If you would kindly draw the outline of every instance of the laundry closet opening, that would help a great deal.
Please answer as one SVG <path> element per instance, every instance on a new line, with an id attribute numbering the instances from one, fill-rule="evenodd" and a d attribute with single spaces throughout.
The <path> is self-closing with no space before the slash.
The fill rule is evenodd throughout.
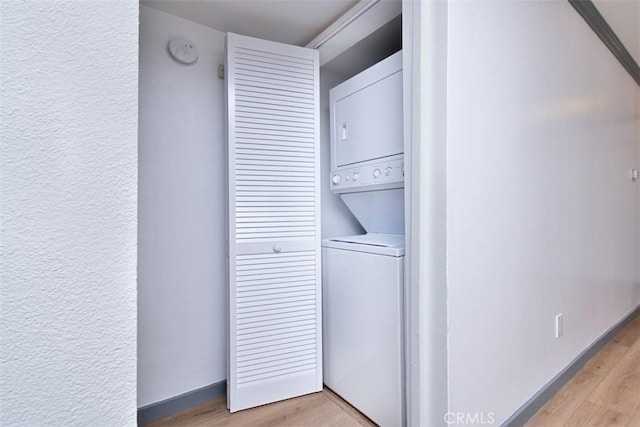
<path id="1" fill-rule="evenodd" d="M 398 16 L 321 68 L 322 114 L 328 115 L 328 123 L 323 122 L 323 142 L 330 148 L 322 167 L 328 179 L 323 194 L 322 292 L 323 296 L 323 365 L 325 385 L 381 426 L 405 425 L 404 368 L 404 298 L 405 255 L 404 222 L 404 170 L 402 50 L 402 17 Z"/>
<path id="2" fill-rule="evenodd" d="M 307 77 L 296 73 L 306 67 L 306 59 L 296 59 L 265 41 L 262 53 L 244 43 L 243 29 L 202 25 L 203 2 L 141 1 L 140 19 L 138 408 L 150 411 L 185 395 L 214 396 L 232 388 L 243 402 L 233 410 L 269 401 L 265 391 L 278 375 L 288 381 L 298 375 L 314 372 L 310 388 L 292 388 L 304 393 L 319 390 L 323 383 L 380 425 L 403 424 L 405 419 L 403 278 L 404 274 L 404 166 L 402 54 L 402 22 L 400 2 L 341 2 L 346 8 L 332 19 L 336 22 L 352 6 L 396 3 L 394 15 L 380 20 L 360 38 L 327 61 L 320 46 L 315 122 L 317 167 L 303 157 L 284 155 L 281 146 L 296 148 L 306 132 L 306 113 L 300 112 L 290 94 L 300 92 Z M 286 319 L 287 310 L 295 312 L 295 301 L 321 306 Z M 300 182 L 313 175 L 315 196 L 303 194 Z M 234 18 L 226 2 L 213 2 L 220 17 Z M 229 65 L 231 32 L 238 34 L 234 63 Z M 247 117 L 255 119 L 265 133 L 250 128 L 251 138 L 246 137 Z M 312 247 L 295 239 L 308 231 L 314 237 Z M 272 120 L 283 111 L 288 115 L 284 127 L 277 127 Z M 302 218 L 308 205 L 317 208 L 317 219 Z M 267 240 L 276 232 L 288 227 L 286 239 Z M 235 97 L 237 109 L 230 115 L 228 100 Z M 243 124 L 235 128 L 229 116 L 241 117 Z M 317 268 L 318 276 L 298 279 L 299 271 L 311 275 Z M 237 145 L 230 149 L 229 134 L 235 133 Z M 263 314 L 283 301 L 278 313 Z M 265 217 L 266 212 L 280 212 L 276 219 Z M 281 93 L 275 91 L 280 83 L 290 88 Z M 295 362 L 291 367 L 282 367 L 286 358 Z M 257 317 L 247 320 L 245 307 Z M 272 400 L 293 396 L 282 392 Z M 257 310 L 261 300 L 270 307 Z M 240 71 L 244 84 L 233 75 Z M 290 133 L 280 139 L 281 128 Z M 280 148 L 266 147 L 274 141 Z M 259 390 L 246 393 L 255 384 Z M 367 21 L 366 12 L 357 19 Z M 256 93 L 259 99 L 247 100 Z"/>

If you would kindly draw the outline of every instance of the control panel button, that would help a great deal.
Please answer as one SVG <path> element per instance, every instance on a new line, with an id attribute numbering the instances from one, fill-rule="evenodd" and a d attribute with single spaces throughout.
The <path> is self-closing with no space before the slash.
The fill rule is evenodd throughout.
<path id="1" fill-rule="evenodd" d="M 374 178 L 378 178 L 381 174 L 381 170 L 376 168 L 373 172 L 373 176 Z"/>
<path id="2" fill-rule="evenodd" d="M 353 181 L 357 181 L 359 178 L 359 173 L 355 172 L 353 175 Z"/>
<path id="3" fill-rule="evenodd" d="M 392 173 L 392 169 L 393 171 L 392 167 L 387 167 L 385 171 L 385 175 L 388 176 L 390 176 Z"/>
<path id="4" fill-rule="evenodd" d="M 332 179 L 333 184 L 337 185 L 341 182 L 341 178 L 339 174 L 335 174 Z"/>

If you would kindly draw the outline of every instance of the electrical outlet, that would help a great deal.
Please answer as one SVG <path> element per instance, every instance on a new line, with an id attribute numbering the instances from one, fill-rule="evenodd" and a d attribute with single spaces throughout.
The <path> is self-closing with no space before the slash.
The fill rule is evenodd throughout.
<path id="1" fill-rule="evenodd" d="M 564 325 L 563 318 L 563 314 L 561 313 L 555 316 L 555 337 L 556 339 L 560 338 L 563 334 Z"/>

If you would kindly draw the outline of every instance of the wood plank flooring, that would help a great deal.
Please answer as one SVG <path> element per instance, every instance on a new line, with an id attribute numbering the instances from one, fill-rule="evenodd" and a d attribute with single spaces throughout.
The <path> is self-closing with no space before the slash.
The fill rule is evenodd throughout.
<path id="1" fill-rule="evenodd" d="M 333 392 L 325 388 L 322 392 L 316 393 L 230 414 L 226 407 L 226 401 L 224 397 L 198 406 L 173 416 L 167 417 L 146 425 L 150 427 L 199 427 L 210 426 L 233 427 L 261 427 L 276 426 L 289 427 L 312 426 L 351 427 L 376 425 L 352 407 Z"/>
<path id="2" fill-rule="evenodd" d="M 615 426 L 640 427 L 640 317 L 636 317 L 610 342 L 605 346 L 527 423 L 525 427 L 576 427 Z M 221 398 L 147 425 L 153 427 L 190 427 L 219 426 L 230 427 L 239 426 L 257 427 L 280 426 L 286 427 L 313 426 L 376 426 L 372 422 L 331 391 L 326 389 L 321 392 L 231 414 L 227 411 L 225 398 Z"/>
<path id="3" fill-rule="evenodd" d="M 635 317 L 614 339 L 607 344 L 544 406 L 527 422 L 526 427 L 568 427 L 617 426 L 640 427 L 640 317 Z"/>

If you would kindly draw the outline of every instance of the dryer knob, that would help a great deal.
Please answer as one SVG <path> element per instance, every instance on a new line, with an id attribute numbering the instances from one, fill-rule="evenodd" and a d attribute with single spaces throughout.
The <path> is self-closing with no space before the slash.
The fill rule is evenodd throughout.
<path id="1" fill-rule="evenodd" d="M 335 174 L 332 179 L 333 184 L 336 185 L 340 183 L 341 182 L 341 178 L 339 174 Z"/>
<path id="2" fill-rule="evenodd" d="M 373 172 L 373 176 L 374 178 L 378 178 L 381 174 L 381 171 L 379 169 L 375 169 Z"/>
<path id="3" fill-rule="evenodd" d="M 385 175 L 388 176 L 390 176 L 392 173 L 392 169 L 393 171 L 392 167 L 387 167 L 385 171 Z"/>

